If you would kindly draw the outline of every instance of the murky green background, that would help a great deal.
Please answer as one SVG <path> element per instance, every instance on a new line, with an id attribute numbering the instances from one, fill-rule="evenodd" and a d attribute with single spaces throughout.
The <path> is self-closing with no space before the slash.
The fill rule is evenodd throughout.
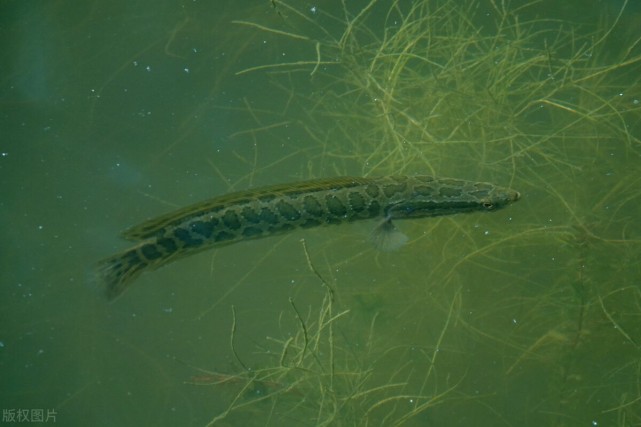
<path id="1" fill-rule="evenodd" d="M 2 225 L 0 257 L 0 404 L 5 425 L 21 410 L 49 412 L 60 425 L 204 425 L 220 415 L 219 425 L 349 425 L 628 426 L 641 424 L 641 61 L 641 10 L 636 2 L 608 1 L 541 2 L 520 10 L 521 2 L 509 4 L 521 21 L 547 20 L 538 27 L 566 34 L 556 52 L 586 51 L 564 78 L 582 88 L 558 92 L 551 101 L 532 100 L 516 123 L 479 114 L 473 93 L 498 97 L 487 81 L 474 78 L 474 66 L 460 65 L 462 81 L 429 86 L 431 93 L 396 93 L 385 103 L 371 94 L 383 80 L 358 80 L 369 63 L 324 64 L 315 71 L 316 45 L 344 32 L 346 16 L 353 19 L 369 2 L 349 2 L 347 15 L 340 1 L 299 2 L 295 9 L 264 0 L 63 2 L 4 0 L 0 5 L 0 217 Z M 235 245 L 191 257 L 144 276 L 119 300 L 108 304 L 95 281 L 94 266 L 98 260 L 128 247 L 118 232 L 142 220 L 226 192 L 268 184 L 344 174 L 392 174 L 431 173 L 510 186 L 522 192 L 522 201 L 497 213 L 408 221 L 398 225 L 412 239 L 400 252 L 379 253 L 366 241 L 372 223 L 301 232 Z M 480 37 L 491 32 L 503 2 L 479 1 L 458 11 L 462 17 L 473 10 Z M 382 38 L 390 23 L 380 1 L 357 34 L 364 39 Z M 510 89 L 542 77 L 539 70 L 522 74 L 498 103 L 518 104 L 526 95 Z M 283 342 L 301 342 L 302 319 L 309 337 L 304 363 L 296 365 L 296 351 L 283 354 Z M 532 39 L 542 62 L 555 66 L 564 60 L 544 54 L 555 38 L 547 34 Z M 446 117 L 430 108 L 436 87 L 444 104 L 471 106 Z M 344 314 L 319 331 L 317 321 L 329 306 L 323 281 L 335 291 L 330 316 Z M 255 371 L 295 367 L 272 381 L 251 381 Z M 625 4 L 622 14 L 601 45 L 588 34 L 612 25 Z M 310 38 L 304 41 L 235 21 L 244 21 Z M 459 139 L 467 125 L 480 144 Z M 371 125 L 380 121 L 399 132 L 390 134 Z M 297 63 L 290 66 L 241 71 L 268 64 Z M 325 50 L 322 46 L 323 62 L 342 61 Z M 387 104 L 396 110 L 395 116 L 375 112 Z M 526 49 L 513 57 L 515 63 L 530 55 Z M 487 53 L 481 45 L 468 59 Z M 356 47 L 352 58 L 367 58 Z M 592 73 L 604 77 L 576 81 Z M 368 90 L 354 91 L 354 80 Z M 529 133 L 514 137 L 516 127 Z"/>

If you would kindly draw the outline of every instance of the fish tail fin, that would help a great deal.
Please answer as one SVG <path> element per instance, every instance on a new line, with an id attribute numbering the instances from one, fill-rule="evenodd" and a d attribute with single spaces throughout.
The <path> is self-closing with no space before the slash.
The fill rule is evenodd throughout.
<path id="1" fill-rule="evenodd" d="M 112 301 L 119 297 L 130 285 L 136 277 L 138 277 L 149 265 L 145 260 L 140 257 L 136 248 L 134 248 L 104 259 L 98 262 L 96 270 L 96 279 L 98 283 L 103 289 L 108 300 Z"/>

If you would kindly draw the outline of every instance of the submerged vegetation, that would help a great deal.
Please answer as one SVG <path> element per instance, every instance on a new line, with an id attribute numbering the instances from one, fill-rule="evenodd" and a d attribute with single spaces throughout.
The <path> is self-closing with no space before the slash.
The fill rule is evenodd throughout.
<path id="1" fill-rule="evenodd" d="M 629 127 L 641 110 L 638 71 L 641 47 L 638 40 L 613 52 L 614 34 L 620 35 L 618 22 L 626 8 L 611 22 L 603 22 L 597 30 L 553 19 L 530 18 L 527 12 L 541 2 L 512 7 L 505 1 L 454 1 L 386 2 L 369 1 L 362 9 L 351 10 L 344 1 L 336 10 L 320 9 L 313 13 L 276 0 L 273 27 L 250 21 L 235 22 L 263 32 L 265 37 L 289 38 L 293 45 L 285 57 L 298 55 L 306 59 L 255 66 L 238 73 L 271 72 L 273 84 L 290 94 L 284 111 L 272 112 L 296 118 L 306 133 L 323 147 L 325 159 L 346 159 L 361 166 L 364 174 L 421 170 L 440 173 L 445 164 L 449 173 L 453 165 L 461 170 L 482 164 L 485 173 L 516 174 L 524 162 L 569 163 L 561 150 L 574 144 L 593 149 L 595 142 L 620 141 L 638 153 L 640 140 Z"/>
<path id="2" fill-rule="evenodd" d="M 451 325 L 460 314 L 462 296 L 457 292 L 447 312 L 436 343 L 423 346 L 392 345 L 379 352 L 383 344 L 377 336 L 378 312 L 372 315 L 366 328 L 356 327 L 349 321 L 351 309 L 342 309 L 332 285 L 326 282 L 311 260 L 305 241 L 301 240 L 310 273 L 322 284 L 323 296 L 319 307 L 302 312 L 293 299 L 289 299 L 291 310 L 281 314 L 282 322 L 289 327 L 283 331 L 283 338 L 267 337 L 258 352 L 267 367 L 258 369 L 249 368 L 235 349 L 236 314 L 232 307 L 233 318 L 230 348 L 238 366 L 242 368 L 238 373 L 230 374 L 197 369 L 199 373 L 189 383 L 216 387 L 235 386 L 236 391 L 230 395 L 228 408 L 212 419 L 209 425 L 217 425 L 223 421 L 242 424 L 279 425 L 283 423 L 299 425 L 401 425 L 411 420 L 425 421 L 424 412 L 445 402 L 475 399 L 455 392 L 456 387 L 465 376 L 440 375 L 436 366 L 444 356 L 440 347 Z"/>
<path id="3" fill-rule="evenodd" d="M 279 104 L 268 107 L 248 102 L 246 112 L 256 125 L 232 136 L 255 141 L 305 139 L 311 143 L 299 146 L 306 175 L 420 173 L 484 180 L 512 186 L 523 193 L 523 203 L 482 230 L 474 218 L 411 223 L 413 240 L 399 258 L 363 249 L 347 254 L 340 241 L 304 250 L 309 275 L 325 289 L 315 304 L 303 307 L 291 298 L 289 311 L 281 313 L 282 330 L 258 344 L 253 364 L 246 364 L 231 339 L 237 372 L 208 372 L 194 383 L 211 385 L 219 397 L 226 395 L 229 407 L 210 421 L 217 426 L 234 419 L 247 425 L 429 425 L 548 425 L 633 425 L 641 422 L 641 233 L 638 222 L 641 203 L 641 40 L 626 33 L 628 1 L 596 25 L 542 17 L 540 2 L 453 0 L 334 2 L 311 9 L 296 2 L 272 0 L 271 13 L 234 22 L 246 31 L 254 32 L 283 51 L 278 62 L 256 55 L 256 64 L 238 71 L 239 75 L 267 76 Z M 358 277 L 333 274 L 348 264 Z M 314 259 L 325 259 L 326 269 L 316 268 Z"/>

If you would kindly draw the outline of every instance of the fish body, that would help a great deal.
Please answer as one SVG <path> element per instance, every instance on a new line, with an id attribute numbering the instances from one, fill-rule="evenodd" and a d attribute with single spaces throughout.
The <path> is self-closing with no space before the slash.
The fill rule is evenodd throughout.
<path id="1" fill-rule="evenodd" d="M 519 192 L 487 183 L 418 175 L 414 176 L 390 176 L 374 178 L 354 177 L 341 177 L 278 185 L 228 194 L 181 209 L 144 222 L 125 231 L 122 235 L 129 240 L 138 241 L 137 245 L 100 262 L 98 270 L 99 280 L 105 284 L 107 297 L 113 299 L 120 295 L 136 277 L 145 271 L 152 270 L 182 257 L 211 248 L 246 240 L 276 235 L 298 228 L 307 228 L 367 219 L 380 219 L 373 241 L 379 246 L 385 248 L 399 245 L 403 239 L 376 236 L 393 236 L 396 231 L 392 221 L 398 219 L 428 217 L 477 211 L 492 211 L 503 207 L 519 199 Z"/>

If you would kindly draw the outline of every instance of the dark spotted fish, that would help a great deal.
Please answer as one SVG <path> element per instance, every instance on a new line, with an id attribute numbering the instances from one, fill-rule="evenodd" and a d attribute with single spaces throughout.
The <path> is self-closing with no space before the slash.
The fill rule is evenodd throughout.
<path id="1" fill-rule="evenodd" d="M 401 245 L 406 239 L 395 227 L 392 221 L 398 219 L 428 217 L 477 211 L 494 211 L 520 199 L 518 192 L 488 183 L 424 176 L 391 176 L 375 178 L 342 177 L 285 184 L 228 194 L 181 209 L 144 222 L 127 230 L 122 234 L 129 240 L 138 241 L 137 245 L 98 263 L 99 280 L 105 284 L 108 298 L 113 299 L 120 295 L 138 275 L 145 271 L 152 270 L 182 257 L 214 247 L 246 240 L 276 235 L 297 228 L 306 228 L 366 219 L 379 219 L 380 223 L 371 238 L 380 249 L 390 249 Z"/>

